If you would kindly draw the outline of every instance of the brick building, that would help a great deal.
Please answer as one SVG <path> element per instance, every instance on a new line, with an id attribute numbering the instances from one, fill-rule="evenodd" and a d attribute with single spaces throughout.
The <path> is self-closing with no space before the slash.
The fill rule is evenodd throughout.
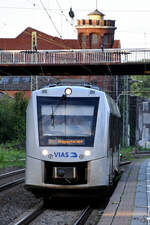
<path id="1" fill-rule="evenodd" d="M 81 19 L 77 20 L 76 28 L 78 33 L 78 39 L 63 39 L 49 35 L 37 30 L 30 27 L 27 28 L 20 34 L 15 38 L 0 38 L 0 50 L 29 50 L 33 49 L 42 50 L 46 50 L 69 49 L 97 49 L 116 48 L 120 48 L 120 40 L 114 40 L 114 33 L 116 28 L 114 20 L 104 20 L 104 14 L 100 12 L 96 9 L 95 11 L 89 14 L 87 19 Z M 95 83 L 105 90 L 114 91 L 114 87 L 113 83 L 115 78 L 110 76 L 109 77 L 107 73 L 106 76 L 77 76 L 75 77 L 71 76 L 71 78 L 83 79 L 89 82 Z M 12 92 L 18 91 L 18 83 L 15 87 L 15 83 L 12 82 L 8 91 L 14 91 Z M 0 90 L 6 90 L 6 86 L 3 82 L 4 78 L 0 84 Z M 55 76 L 55 79 L 62 79 L 69 78 L 65 76 L 63 77 Z M 46 82 L 49 83 L 49 77 Z M 19 79 L 21 83 L 24 80 Z M 10 90 L 12 86 L 14 90 Z M 14 79 L 9 79 L 10 81 Z M 25 90 L 30 92 L 30 90 Z M 30 85 L 27 86 L 30 87 Z M 30 81 L 31 83 L 31 78 Z"/>
<path id="2" fill-rule="evenodd" d="M 78 33 L 78 40 L 81 47 L 82 48 L 90 49 L 109 48 L 120 48 L 120 41 L 116 40 L 114 40 L 114 32 L 116 28 L 115 25 L 115 21 L 113 20 L 104 20 L 104 14 L 100 12 L 97 10 L 95 10 L 95 11 L 89 14 L 88 15 L 88 19 L 82 19 L 77 21 L 77 26 L 76 26 Z"/>

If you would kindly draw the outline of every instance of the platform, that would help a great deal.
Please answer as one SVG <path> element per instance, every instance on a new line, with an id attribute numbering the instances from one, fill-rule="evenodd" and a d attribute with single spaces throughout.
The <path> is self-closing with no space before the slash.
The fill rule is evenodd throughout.
<path id="1" fill-rule="evenodd" d="M 126 166 L 125 170 L 106 208 L 98 224 L 99 225 L 150 225 L 150 211 L 149 213 L 150 207 L 150 159 L 143 160 L 139 159 L 140 160 L 133 161 L 130 165 Z"/>

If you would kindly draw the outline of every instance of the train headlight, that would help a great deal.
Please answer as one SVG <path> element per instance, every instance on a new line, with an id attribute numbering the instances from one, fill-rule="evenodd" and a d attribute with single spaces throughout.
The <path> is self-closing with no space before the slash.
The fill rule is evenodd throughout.
<path id="1" fill-rule="evenodd" d="M 66 88 L 65 91 L 65 95 L 67 96 L 71 95 L 72 91 L 72 89 L 70 88 Z"/>
<path id="2" fill-rule="evenodd" d="M 91 151 L 89 150 L 85 150 L 84 153 L 85 156 L 90 156 L 91 155 Z"/>
<path id="3" fill-rule="evenodd" d="M 43 149 L 42 151 L 42 155 L 45 156 L 49 155 L 48 154 L 48 150 L 47 149 Z"/>

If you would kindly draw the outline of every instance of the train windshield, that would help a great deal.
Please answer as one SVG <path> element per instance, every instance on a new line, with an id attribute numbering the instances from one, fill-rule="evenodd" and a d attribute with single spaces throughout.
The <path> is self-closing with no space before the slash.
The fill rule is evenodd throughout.
<path id="1" fill-rule="evenodd" d="M 53 146 L 57 145 L 64 146 L 68 145 L 77 146 L 77 145 L 82 146 L 93 146 L 94 140 L 95 131 L 97 114 L 98 104 L 99 98 L 70 98 L 42 97 L 37 97 L 38 111 L 39 133 L 39 141 L 41 146 Z"/>

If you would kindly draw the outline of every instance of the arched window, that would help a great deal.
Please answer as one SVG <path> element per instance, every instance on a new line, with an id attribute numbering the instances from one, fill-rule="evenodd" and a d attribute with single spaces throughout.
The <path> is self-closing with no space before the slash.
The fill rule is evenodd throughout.
<path id="1" fill-rule="evenodd" d="M 94 48 L 92 49 L 97 48 L 98 48 L 98 35 L 96 34 L 91 34 L 90 37 L 90 44 L 91 48 Z"/>
<path id="2" fill-rule="evenodd" d="M 81 38 L 82 46 L 83 49 L 86 48 L 87 44 L 86 41 L 87 43 L 87 35 L 83 34 Z"/>
<path id="3" fill-rule="evenodd" d="M 109 48 L 110 46 L 109 37 L 111 36 L 109 34 L 105 34 L 104 37 L 104 48 Z"/>

